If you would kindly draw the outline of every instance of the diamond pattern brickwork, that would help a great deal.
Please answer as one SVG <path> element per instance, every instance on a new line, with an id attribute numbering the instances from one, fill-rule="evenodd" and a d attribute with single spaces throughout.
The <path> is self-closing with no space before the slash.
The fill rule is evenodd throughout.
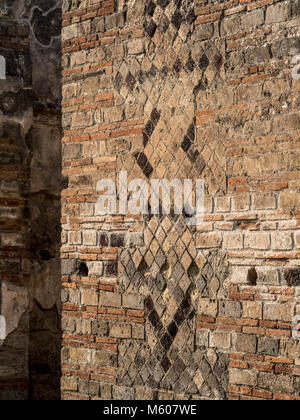
<path id="1" fill-rule="evenodd" d="M 67 399 L 299 399 L 298 348 L 295 339 L 293 316 L 298 316 L 297 261 L 299 246 L 299 195 L 297 142 L 299 129 L 297 83 L 292 55 L 298 44 L 295 22 L 299 14 L 294 1 L 258 2 L 227 2 L 215 0 L 129 0 L 105 1 L 85 0 L 68 5 L 63 20 L 63 120 L 64 130 L 62 214 L 63 325 L 62 398 Z M 162 203 L 158 215 L 110 215 L 103 217 L 95 214 L 96 186 L 99 179 L 109 178 L 117 181 L 119 171 L 128 172 L 128 181 L 142 177 L 148 184 L 154 179 L 203 179 L 205 184 L 205 218 L 196 229 L 186 226 L 185 215 L 163 214 Z"/>
<path id="2" fill-rule="evenodd" d="M 125 249 L 120 252 L 120 288 L 122 292 L 142 295 L 145 299 L 146 331 L 146 342 L 122 341 L 119 357 L 118 381 L 121 385 L 130 387 L 143 385 L 151 388 L 171 390 L 177 393 L 190 395 L 195 394 L 209 398 L 224 398 L 226 391 L 226 355 L 214 351 L 197 348 L 195 341 L 195 320 L 198 307 L 199 291 L 214 297 L 222 290 L 222 265 L 215 267 L 212 261 L 213 255 L 206 258 L 202 255 L 197 254 L 193 237 L 182 216 L 173 219 L 168 216 L 153 216 L 145 229 L 145 245 L 140 248 Z M 219 263 L 225 263 L 220 256 Z"/>
<path id="3" fill-rule="evenodd" d="M 141 142 L 134 143 L 132 156 L 125 156 L 120 159 L 120 168 L 126 169 L 131 168 L 135 175 L 138 167 L 146 178 L 193 179 L 202 176 L 206 182 L 208 195 L 224 194 L 226 185 L 225 166 L 225 154 L 220 153 L 223 146 L 219 138 L 215 140 L 218 144 L 218 154 L 216 154 L 216 143 L 208 146 L 201 138 L 197 138 L 196 120 L 197 112 L 197 100 L 210 85 L 222 84 L 223 51 L 224 47 L 221 43 L 200 42 L 194 23 L 195 17 L 193 7 L 189 7 L 189 2 L 167 1 L 151 1 L 146 3 L 144 28 L 146 37 L 145 44 L 146 54 L 139 56 L 130 56 L 115 67 L 115 86 L 123 101 L 137 103 L 143 107 L 145 118 L 145 124 Z"/>
<path id="4" fill-rule="evenodd" d="M 119 169 L 129 172 L 129 178 L 142 177 L 146 180 L 166 178 L 170 180 L 177 178 L 181 180 L 204 177 L 207 182 L 207 194 L 224 193 L 225 186 L 224 162 L 215 155 L 213 148 L 208 151 L 197 135 L 196 121 L 197 115 L 197 95 L 204 94 L 209 83 L 218 83 L 221 79 L 222 56 L 220 50 L 208 42 L 200 45 L 194 25 L 195 17 L 193 8 L 189 7 L 189 2 L 167 1 L 147 1 L 145 9 L 145 44 L 146 54 L 136 57 L 128 57 L 115 70 L 115 88 L 122 99 L 143 107 L 145 118 L 144 127 L 141 139 L 132 143 L 132 153 L 119 157 Z M 145 297 L 146 331 L 146 342 L 122 341 L 119 359 L 118 381 L 121 386 L 145 386 L 170 390 L 188 395 L 195 394 L 205 397 L 217 398 L 225 395 L 226 369 L 222 355 L 215 352 L 214 358 L 204 350 L 196 349 L 195 339 L 197 306 L 200 293 L 216 293 L 221 287 L 221 269 L 218 277 L 211 267 L 209 258 L 197 254 L 193 229 L 187 227 L 184 217 L 155 216 L 145 219 L 144 247 L 137 249 L 125 249 L 120 253 L 121 273 L 119 278 L 121 291 L 140 294 Z M 215 57 L 220 57 L 218 66 L 211 65 Z"/>

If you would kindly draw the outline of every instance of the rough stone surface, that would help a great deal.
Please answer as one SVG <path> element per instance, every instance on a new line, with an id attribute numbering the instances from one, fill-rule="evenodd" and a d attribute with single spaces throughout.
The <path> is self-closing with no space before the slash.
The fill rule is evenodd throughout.
<path id="1" fill-rule="evenodd" d="M 61 25 L 61 2 L 35 0 L 14 2 L 1 0 L 0 35 L 1 41 L 0 54 L 6 60 L 6 77 L 0 81 L 0 212 L 1 216 L 0 235 L 0 315 L 5 318 L 6 330 L 0 341 L 1 368 L 0 373 L 0 399 L 60 399 L 60 355 L 60 260 L 59 256 L 60 240 L 61 141 L 61 86 L 60 67 L 61 47 L 60 43 Z"/>

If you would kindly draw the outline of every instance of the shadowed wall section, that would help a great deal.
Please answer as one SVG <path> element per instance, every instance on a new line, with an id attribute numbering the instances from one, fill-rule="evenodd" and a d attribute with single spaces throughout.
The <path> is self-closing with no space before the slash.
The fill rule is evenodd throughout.
<path id="1" fill-rule="evenodd" d="M 1 98 L 0 124 L 1 128 L 1 211 L 1 261 L 0 265 L 1 299 L 1 315 L 6 321 L 5 339 L 0 342 L 0 399 L 58 399 L 60 395 L 59 387 L 60 375 L 60 263 L 59 255 L 60 241 L 61 142 L 61 115 L 60 111 L 61 93 L 60 68 L 61 54 L 60 39 L 61 17 L 61 4 L 57 1 L 8 1 L 1 1 L 0 36 L 0 53 L 6 59 L 6 72 L 5 79 L 0 80 Z"/>

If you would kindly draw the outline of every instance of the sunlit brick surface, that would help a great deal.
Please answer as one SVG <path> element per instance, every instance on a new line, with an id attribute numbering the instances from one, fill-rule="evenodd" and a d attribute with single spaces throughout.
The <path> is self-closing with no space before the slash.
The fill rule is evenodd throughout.
<path id="1" fill-rule="evenodd" d="M 62 193 L 62 239 L 63 309 L 62 390 L 64 399 L 299 399 L 299 342 L 292 333 L 296 317 L 299 313 L 299 114 L 299 79 L 292 78 L 293 58 L 299 48 L 299 5 L 297 1 L 219 1 L 131 0 L 127 2 L 101 1 L 82 1 L 76 6 L 65 5 L 63 25 L 63 172 L 65 187 Z M 196 228 L 188 227 L 183 215 L 131 216 L 96 216 L 97 182 L 105 177 L 117 181 L 119 171 L 127 171 L 129 179 L 205 179 L 205 214 L 203 222 Z"/>

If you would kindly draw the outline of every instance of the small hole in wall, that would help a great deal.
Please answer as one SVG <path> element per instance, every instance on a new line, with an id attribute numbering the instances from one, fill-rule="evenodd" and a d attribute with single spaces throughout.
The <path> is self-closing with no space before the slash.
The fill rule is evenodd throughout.
<path id="1" fill-rule="evenodd" d="M 161 272 L 165 274 L 167 274 L 169 272 L 170 268 L 169 263 L 168 265 L 167 259 L 163 264 L 161 268 Z"/>
<path id="2" fill-rule="evenodd" d="M 289 287 L 295 287 L 300 286 L 300 269 L 298 268 L 294 268 L 296 269 L 288 269 L 285 273 L 285 279 Z"/>
<path id="3" fill-rule="evenodd" d="M 68 188 L 68 185 L 69 181 L 67 177 L 62 177 L 61 184 L 62 182 L 62 188 L 63 190 Z"/>
<path id="4" fill-rule="evenodd" d="M 48 261 L 52 259 L 53 257 L 48 250 L 42 250 L 39 252 L 40 258 L 44 261 Z"/>
<path id="5" fill-rule="evenodd" d="M 141 262 L 139 265 L 138 269 L 141 274 L 145 277 L 150 274 L 150 269 L 145 260 L 143 258 Z"/>
<path id="6" fill-rule="evenodd" d="M 88 275 L 88 268 L 86 264 L 87 263 L 81 262 L 79 264 L 78 273 L 80 276 L 87 277 Z"/>
<path id="7" fill-rule="evenodd" d="M 255 268 L 251 268 L 250 270 L 249 268 L 247 280 L 249 284 L 253 285 L 253 286 L 257 285 L 257 280 L 258 276 Z"/>
<path id="8" fill-rule="evenodd" d="M 195 281 L 196 281 L 197 277 L 198 277 L 199 273 L 200 272 L 198 267 L 194 261 L 193 261 L 188 269 L 188 276 Z"/>

